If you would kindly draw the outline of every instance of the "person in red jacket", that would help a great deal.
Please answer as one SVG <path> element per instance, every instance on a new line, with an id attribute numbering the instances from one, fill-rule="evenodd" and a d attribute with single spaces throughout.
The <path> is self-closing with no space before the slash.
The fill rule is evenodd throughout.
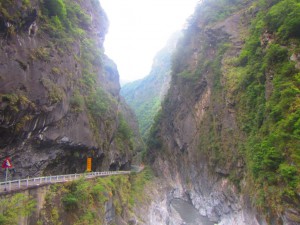
<path id="1" fill-rule="evenodd" d="M 9 156 L 6 156 L 5 159 L 2 164 L 2 168 L 7 169 L 11 170 L 10 171 L 12 170 L 14 173 L 15 175 L 16 171 L 12 164 L 11 160 Z"/>

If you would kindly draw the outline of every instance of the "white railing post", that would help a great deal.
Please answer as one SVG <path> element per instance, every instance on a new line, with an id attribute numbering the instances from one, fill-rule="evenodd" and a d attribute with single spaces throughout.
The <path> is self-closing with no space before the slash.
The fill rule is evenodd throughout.
<path id="1" fill-rule="evenodd" d="M 19 178 L 18 183 L 18 187 L 20 190 L 21 186 L 21 180 Z"/>

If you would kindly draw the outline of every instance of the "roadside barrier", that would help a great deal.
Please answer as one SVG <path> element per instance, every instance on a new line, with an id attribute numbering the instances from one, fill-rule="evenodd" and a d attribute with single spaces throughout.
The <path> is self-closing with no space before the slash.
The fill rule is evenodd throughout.
<path id="1" fill-rule="evenodd" d="M 103 172 L 95 172 L 76 174 L 59 175 L 53 176 L 48 176 L 31 178 L 15 180 L 4 182 L 0 182 L 0 193 L 12 191 L 12 190 L 25 189 L 29 187 L 38 186 L 42 184 L 46 184 L 64 182 L 70 181 L 78 179 L 82 177 L 85 179 L 104 176 L 129 174 L 132 172 L 130 171 L 105 171 Z"/>

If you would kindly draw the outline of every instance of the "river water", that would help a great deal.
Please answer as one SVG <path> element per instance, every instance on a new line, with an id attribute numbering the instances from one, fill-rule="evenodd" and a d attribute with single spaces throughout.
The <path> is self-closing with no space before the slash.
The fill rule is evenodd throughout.
<path id="1" fill-rule="evenodd" d="M 199 212 L 193 207 L 193 205 L 188 202 L 181 199 L 173 199 L 171 202 L 171 207 L 176 210 L 179 215 L 181 218 L 185 223 L 183 224 L 190 225 L 213 225 L 216 224 L 212 222 L 206 217 L 201 216 Z"/>

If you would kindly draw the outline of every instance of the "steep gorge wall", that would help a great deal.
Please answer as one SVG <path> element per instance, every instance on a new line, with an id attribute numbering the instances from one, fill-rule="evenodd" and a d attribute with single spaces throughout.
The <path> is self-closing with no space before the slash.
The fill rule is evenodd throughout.
<path id="1" fill-rule="evenodd" d="M 149 133 L 150 128 L 156 113 L 160 110 L 162 102 L 168 90 L 171 77 L 171 62 L 172 56 L 176 46 L 176 44 L 180 36 L 180 32 L 175 32 L 169 40 L 166 46 L 158 52 L 154 58 L 152 67 L 150 73 L 145 78 L 129 83 L 125 85 L 121 88 L 121 94 L 136 113 L 139 123 L 140 131 L 144 139 L 146 139 Z"/>
<path id="2" fill-rule="evenodd" d="M 276 93 L 276 88 L 283 90 L 285 85 L 280 86 L 274 81 L 270 80 L 270 73 L 278 79 L 283 75 L 277 70 L 279 61 L 290 65 L 289 80 L 291 85 L 299 85 L 295 79 L 298 73 L 297 66 L 288 56 L 295 55 L 294 47 L 298 45 L 288 40 L 284 42 L 278 37 L 281 30 L 275 30 L 270 35 L 266 15 L 273 16 L 275 10 L 270 8 L 278 2 L 258 3 L 254 1 L 207 1 L 198 7 L 185 33 L 185 37 L 179 42 L 173 62 L 171 86 L 163 105 L 163 110 L 156 118 L 156 122 L 151 130 L 148 155 L 155 171 L 160 176 L 168 180 L 170 187 L 180 192 L 183 199 L 187 196 L 200 213 L 221 224 L 300 224 L 299 195 L 299 164 L 294 155 L 299 143 L 295 136 L 296 132 L 282 129 L 286 134 L 285 145 L 291 147 L 288 151 L 279 144 L 280 134 L 276 142 L 273 138 L 269 143 L 272 147 L 267 146 L 264 140 L 270 140 L 268 135 L 275 131 L 272 127 L 282 118 L 273 118 L 271 122 L 269 112 L 273 110 L 271 105 L 282 100 Z M 274 42 L 291 50 L 276 62 L 267 60 Z M 295 122 L 300 118 L 293 113 L 299 110 L 298 106 L 290 111 L 284 111 L 285 116 L 291 115 Z M 297 94 L 293 94 L 289 100 L 284 102 L 286 109 L 297 101 Z M 285 165 L 289 167 L 291 176 L 287 179 L 282 171 Z M 296 34 L 292 38 L 300 38 Z M 265 61 L 270 64 L 262 65 Z M 276 15 L 275 18 L 285 15 Z M 244 54 L 248 54 L 246 60 Z"/>
<path id="3" fill-rule="evenodd" d="M 121 114 L 119 93 L 120 89 L 118 72 L 115 65 L 103 52 L 103 43 L 108 27 L 108 20 L 98 0 L 82 1 L 57 0 L 53 1 L 39 1 L 5 0 L 0 3 L 0 32 L 1 38 L 0 55 L 0 138 L 1 158 L 8 154 L 12 159 L 19 177 L 32 176 L 43 174 L 52 174 L 84 172 L 86 157 L 93 157 L 93 170 L 108 169 L 125 169 L 129 167 L 134 149 L 132 137 L 124 137 L 124 127 L 128 126 L 127 122 L 120 123 Z"/>

